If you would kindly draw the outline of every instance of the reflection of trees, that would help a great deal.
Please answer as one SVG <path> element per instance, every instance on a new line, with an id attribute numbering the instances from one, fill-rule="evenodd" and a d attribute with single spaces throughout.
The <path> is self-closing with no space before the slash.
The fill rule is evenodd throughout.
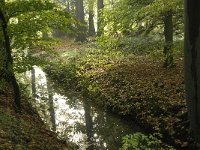
<path id="1" fill-rule="evenodd" d="M 94 129 L 94 133 L 97 135 L 96 139 L 99 139 L 99 143 L 97 142 L 101 148 L 102 149 L 114 149 L 112 150 L 118 149 L 121 145 L 121 141 L 122 137 L 133 132 L 132 130 L 131 132 L 130 126 L 126 125 L 127 124 L 122 123 L 120 119 L 110 114 L 106 113 L 104 112 L 106 111 L 96 111 L 96 114 L 94 118 L 95 125 Z"/>
<path id="2" fill-rule="evenodd" d="M 40 69 L 36 67 L 37 68 L 32 68 L 31 73 L 32 93 L 33 99 L 35 99 L 36 100 L 32 102 L 36 107 L 37 110 L 41 117 L 44 121 L 45 122 L 50 126 L 52 126 L 52 130 L 55 131 L 56 131 L 55 114 L 53 97 L 53 93 L 52 88 L 50 82 L 47 81 L 44 75 L 40 74 L 37 74 L 37 69 Z"/>
<path id="3" fill-rule="evenodd" d="M 119 117 L 104 111 L 106 110 L 98 110 L 91 106 L 87 101 L 83 101 L 84 111 L 85 109 L 86 127 L 86 133 L 88 138 L 93 144 L 91 149 L 102 150 L 113 149 L 111 150 L 119 149 L 120 146 L 121 148 L 121 143 L 122 137 L 128 134 L 132 134 L 134 129 L 135 131 L 139 131 L 139 127 L 133 127 L 133 129 L 130 127 L 130 123 L 125 121 L 126 120 L 122 121 Z"/>
<path id="4" fill-rule="evenodd" d="M 87 102 L 83 101 L 83 105 L 85 113 L 85 117 L 86 131 L 88 145 L 87 150 L 92 150 L 94 149 L 93 142 L 93 126 L 91 112 L 91 107 Z"/>
<path id="5" fill-rule="evenodd" d="M 93 113 L 92 118 L 93 116 L 93 129 L 95 145 L 95 149 L 105 150 L 109 149 L 107 150 L 113 149 L 111 150 L 119 149 L 120 146 L 121 148 L 122 137 L 128 134 L 132 134 L 135 132 L 141 131 L 141 129 L 132 122 L 131 122 L 128 120 L 123 119 L 118 116 L 101 109 L 95 109 L 93 106 L 91 109 Z M 91 105 L 94 106 L 94 104 Z"/>
<path id="6" fill-rule="evenodd" d="M 52 127 L 52 130 L 55 131 L 56 131 L 56 128 L 55 115 L 54 105 L 53 96 L 52 88 L 49 82 L 50 81 L 46 81 L 47 83 L 48 97 L 49 108 L 50 118 L 51 123 Z"/>
<path id="7" fill-rule="evenodd" d="M 36 70 L 37 68 L 33 68 L 31 71 L 31 77 L 32 89 L 32 93 L 33 99 L 35 99 L 32 103 L 36 108 L 36 109 L 38 112 L 40 116 L 44 121 L 44 122 L 49 123 L 49 117 L 47 101 L 48 101 L 48 94 L 46 86 L 46 85 L 47 84 L 40 81 L 44 79 L 41 74 L 38 75 Z"/>
<path id="8" fill-rule="evenodd" d="M 84 109 L 84 116 L 79 115 L 68 112 L 70 110 L 67 110 L 61 115 L 65 115 L 66 119 L 66 121 L 62 122 L 62 131 L 61 135 L 65 136 L 66 137 L 73 136 L 80 133 L 85 134 L 80 136 L 83 138 L 81 139 L 86 141 L 85 142 L 89 144 L 89 146 L 86 150 L 114 150 L 119 149 L 120 146 L 121 148 L 121 143 L 122 137 L 128 134 L 134 134 L 133 130 L 136 132 L 140 130 L 136 127 L 133 127 L 134 123 L 130 126 L 130 122 L 123 121 L 118 117 L 108 113 L 104 110 L 100 110 L 96 109 L 89 104 L 87 98 L 83 98 L 80 94 L 75 93 L 75 94 L 71 91 L 62 91 L 62 87 L 61 86 L 61 91 L 58 84 L 54 83 L 53 85 L 55 93 L 56 92 L 67 96 L 66 102 L 68 107 L 73 109 L 77 112 L 78 112 Z M 76 122 L 73 124 L 69 124 L 69 119 L 72 119 Z M 85 127 L 84 124 L 84 119 L 85 121 Z"/>

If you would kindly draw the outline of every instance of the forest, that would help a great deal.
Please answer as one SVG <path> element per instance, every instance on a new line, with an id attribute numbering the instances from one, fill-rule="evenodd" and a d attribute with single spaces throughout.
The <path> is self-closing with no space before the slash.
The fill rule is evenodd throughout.
<path id="1" fill-rule="evenodd" d="M 195 0 L 62 0 L 0 0 L 0 150 L 177 150 L 200 150 L 200 66 L 200 16 L 200 1 Z"/>

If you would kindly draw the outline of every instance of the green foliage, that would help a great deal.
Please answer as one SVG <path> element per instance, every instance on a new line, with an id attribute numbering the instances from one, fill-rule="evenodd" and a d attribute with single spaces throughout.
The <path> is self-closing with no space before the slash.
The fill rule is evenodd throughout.
<path id="1" fill-rule="evenodd" d="M 50 0 L 14 0 L 10 1 L 5 1 L 5 3 L 2 2 L 2 6 L 1 8 L 6 15 L 6 18 L 8 22 L 8 30 L 11 41 L 11 45 L 14 57 L 15 67 L 15 71 L 22 72 L 26 70 L 29 70 L 31 66 L 36 65 L 36 59 L 32 59 L 34 58 L 29 56 L 43 51 L 48 51 L 51 45 L 51 41 L 49 39 L 51 38 L 51 34 L 53 30 L 58 29 L 62 30 L 66 32 L 73 32 L 75 28 L 72 27 L 76 22 L 71 15 L 67 12 L 65 10 L 62 6 Z M 50 36 L 46 37 L 44 36 L 45 34 Z M 48 40 L 50 41 L 46 42 L 48 38 Z"/>
<path id="2" fill-rule="evenodd" d="M 115 63 L 118 61 L 122 60 L 123 56 L 124 56 L 122 52 L 118 51 L 112 51 L 106 50 L 106 51 L 99 49 L 89 48 L 85 49 L 85 48 L 80 49 L 76 51 L 74 51 L 70 50 L 66 52 L 61 54 L 62 55 L 60 60 L 53 60 L 53 63 L 45 66 L 45 72 L 46 72 L 54 79 L 59 79 L 65 86 L 68 85 L 70 89 L 70 87 L 74 86 L 72 87 L 82 86 L 86 86 L 86 87 L 90 85 L 91 81 L 87 80 L 88 78 L 98 74 L 109 68 Z M 90 86 L 90 90 L 95 90 L 91 88 Z"/>
<path id="3" fill-rule="evenodd" d="M 183 58 L 183 40 L 176 40 L 178 41 L 174 41 L 172 51 L 173 49 L 173 56 L 174 60 L 181 59 Z M 163 60 L 165 58 L 164 55 L 162 48 L 163 44 L 161 43 L 159 44 L 158 42 L 157 45 L 158 43 L 157 48 L 157 50 L 155 46 L 155 49 L 148 51 L 150 56 L 153 58 L 159 60 L 157 59 Z M 150 49 L 152 47 L 153 49 L 153 45 L 149 45 Z M 143 46 L 145 46 L 144 44 Z"/>
<path id="4" fill-rule="evenodd" d="M 156 134 L 150 135 L 148 136 L 143 134 L 139 132 L 137 133 L 136 133 L 132 135 L 128 135 L 124 137 L 123 138 L 123 145 L 121 149 L 119 150 L 130 150 L 134 149 L 147 150 L 157 149 L 158 150 L 173 150 L 173 148 L 169 146 L 165 146 L 158 138 L 161 138 L 161 136 L 160 134 Z"/>
<path id="5" fill-rule="evenodd" d="M 61 81 L 61 84 L 66 86 L 66 88 L 76 87 L 74 86 L 77 85 L 78 82 L 77 79 L 76 71 L 73 65 L 65 65 L 67 66 L 61 65 L 59 62 L 55 64 L 51 64 L 51 63 L 45 67 L 44 71 L 48 73 L 49 75 L 50 73 L 51 78 L 55 80 L 58 80 L 58 78 L 60 83 Z"/>
<path id="6" fill-rule="evenodd" d="M 143 37 L 145 36 L 129 37 L 115 37 L 117 38 L 109 37 L 111 38 L 107 37 L 103 36 L 104 37 L 100 37 L 98 40 L 99 47 L 102 49 L 106 49 L 119 50 L 126 52 L 130 52 L 134 54 L 139 55 L 149 54 L 155 51 L 161 51 L 162 53 L 163 45 L 163 40 L 161 40 L 158 36 L 157 38 L 154 36 L 149 36 Z"/>
<path id="7" fill-rule="evenodd" d="M 180 13 L 182 12 L 180 11 L 183 6 L 183 2 L 180 0 L 175 0 L 177 1 L 171 0 L 154 0 L 154 1 L 145 7 L 144 7 L 137 13 L 142 16 L 145 14 L 145 15 L 149 15 L 153 17 L 159 17 L 163 15 L 170 10 L 173 10 L 174 12 L 178 10 L 179 14 Z"/>
<path id="8" fill-rule="evenodd" d="M 104 13 L 104 19 L 105 33 L 110 36 L 114 34 L 131 35 L 145 34 L 149 34 L 150 31 L 159 32 L 159 30 L 162 30 L 163 18 L 163 17 L 167 11 L 172 10 L 173 10 L 174 15 L 174 19 L 175 21 L 180 23 L 175 24 L 175 26 L 179 25 L 177 26 L 183 25 L 183 2 L 180 0 L 175 1 L 173 0 L 154 0 L 142 1 L 132 0 L 134 1 L 126 0 L 119 0 L 113 5 L 112 9 L 109 8 L 105 8 Z"/>
<path id="9" fill-rule="evenodd" d="M 132 0 L 134 1 L 126 0 L 119 0 L 115 2 L 112 8 L 108 7 L 105 7 L 104 14 L 104 34 L 102 37 L 98 38 L 99 44 L 102 48 L 107 49 L 111 49 L 130 50 L 136 54 L 147 54 L 152 53 L 161 56 L 165 56 L 162 53 L 164 45 L 164 33 L 163 35 L 164 27 L 164 22 L 163 20 L 166 15 L 168 11 L 172 11 L 173 15 L 173 22 L 174 36 L 175 46 L 177 46 L 177 41 L 183 40 L 183 2 L 180 0 L 175 1 L 173 0 L 152 0 L 144 1 Z M 181 49 L 176 49 L 175 53 Z"/>
<path id="10" fill-rule="evenodd" d="M 104 11 L 104 24 L 106 31 L 105 29 L 106 34 L 111 35 L 109 34 L 114 34 L 118 32 L 132 32 L 132 27 L 135 22 L 135 17 L 134 17 L 136 12 L 139 8 L 139 6 L 133 5 L 135 1 L 134 2 L 130 4 L 130 0 L 120 0 L 115 3 L 115 5 L 113 5 L 112 9 L 108 8 L 105 8 Z"/>

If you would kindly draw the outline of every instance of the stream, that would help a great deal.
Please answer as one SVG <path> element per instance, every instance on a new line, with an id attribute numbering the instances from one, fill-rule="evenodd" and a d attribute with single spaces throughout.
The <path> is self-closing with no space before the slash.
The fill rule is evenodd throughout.
<path id="1" fill-rule="evenodd" d="M 32 71 L 27 72 L 26 75 L 29 79 L 30 83 L 32 80 L 32 90 L 36 93 L 33 93 L 35 97 L 36 101 L 35 107 L 38 108 L 39 113 L 45 123 L 49 125 L 51 129 L 58 133 L 59 137 L 68 141 L 72 141 L 78 145 L 80 150 L 118 150 L 122 145 L 122 137 L 128 134 L 133 134 L 136 132 L 140 132 L 141 130 L 135 123 L 121 118 L 100 108 L 97 108 L 89 103 L 88 100 L 83 98 L 80 94 L 63 91 L 62 89 L 58 88 L 49 81 L 48 81 L 44 72 L 39 67 L 35 67 Z"/>

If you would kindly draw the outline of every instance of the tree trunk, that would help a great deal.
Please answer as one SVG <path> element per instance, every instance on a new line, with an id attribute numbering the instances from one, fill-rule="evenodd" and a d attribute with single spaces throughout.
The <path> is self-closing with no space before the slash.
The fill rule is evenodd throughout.
<path id="1" fill-rule="evenodd" d="M 93 10 L 94 6 L 94 0 L 91 0 L 89 4 L 89 36 L 94 36 L 95 34 L 94 21 L 94 14 Z"/>
<path id="2" fill-rule="evenodd" d="M 32 87 L 32 96 L 35 100 L 36 98 L 36 81 L 35 74 L 35 70 L 36 69 L 32 68 L 31 73 Z"/>
<path id="3" fill-rule="evenodd" d="M 13 69 L 13 59 L 11 53 L 10 38 L 8 34 L 7 21 L 5 16 L 2 10 L 0 8 L 0 17 L 1 27 L 3 31 L 4 42 L 5 56 L 5 61 L 4 72 L 6 80 L 7 80 L 12 83 L 14 94 L 14 103 L 16 107 L 16 110 L 19 111 L 21 110 L 21 104 L 20 91 L 19 86 L 15 77 Z"/>
<path id="4" fill-rule="evenodd" d="M 200 1 L 198 0 L 185 0 L 185 30 L 184 59 L 185 79 L 186 97 L 189 114 L 190 126 L 191 130 L 190 130 L 193 137 L 199 142 L 200 140 L 200 66 L 199 68 L 200 60 Z"/>
<path id="5" fill-rule="evenodd" d="M 174 65 L 173 60 L 173 48 L 172 50 L 173 46 L 173 23 L 172 16 L 172 12 L 171 10 L 167 12 L 164 17 L 164 33 L 165 41 L 164 50 L 165 58 L 164 67 L 172 67 Z"/>
<path id="6" fill-rule="evenodd" d="M 97 0 L 97 35 L 100 36 L 102 35 L 103 28 L 102 25 L 102 18 L 104 5 L 103 0 Z"/>
<path id="7" fill-rule="evenodd" d="M 76 0 L 76 16 L 80 23 L 77 27 L 78 27 L 78 33 L 76 39 L 77 42 L 82 42 L 86 41 L 86 30 L 84 18 L 85 15 L 84 14 L 83 0 Z"/>

